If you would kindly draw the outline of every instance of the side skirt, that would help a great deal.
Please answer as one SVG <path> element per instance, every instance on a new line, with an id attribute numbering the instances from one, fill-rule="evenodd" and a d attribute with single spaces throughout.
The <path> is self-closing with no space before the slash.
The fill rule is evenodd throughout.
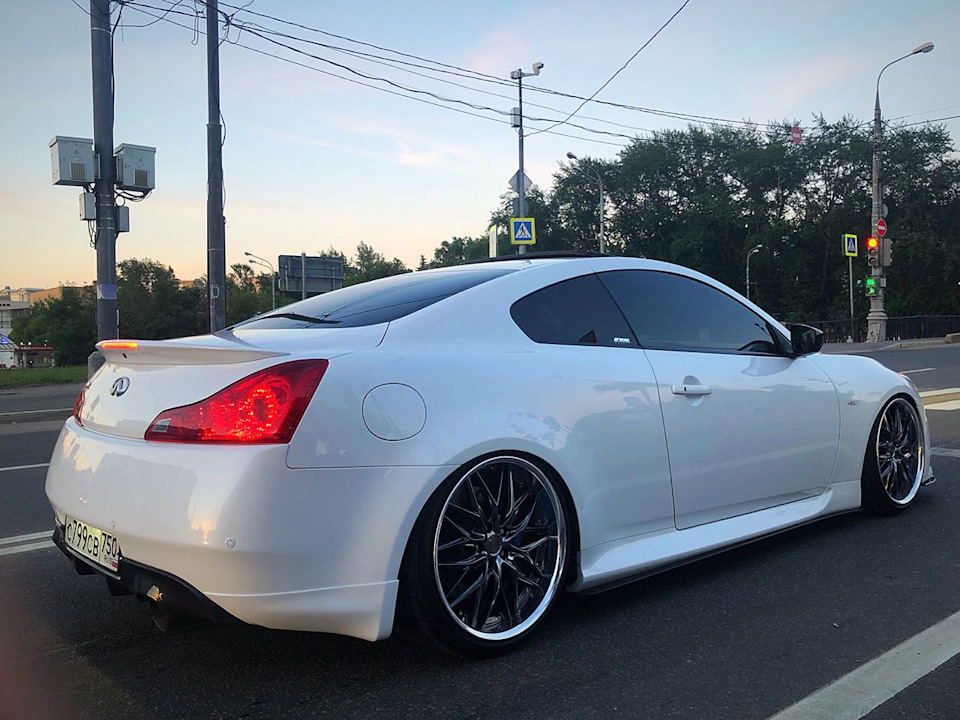
<path id="1" fill-rule="evenodd" d="M 860 507 L 860 481 L 856 480 L 832 485 L 818 496 L 775 507 L 682 530 L 670 530 L 604 544 L 580 553 L 578 578 L 569 587 L 570 592 L 591 594 L 629 583 L 738 547 L 832 516 L 854 511 Z"/>

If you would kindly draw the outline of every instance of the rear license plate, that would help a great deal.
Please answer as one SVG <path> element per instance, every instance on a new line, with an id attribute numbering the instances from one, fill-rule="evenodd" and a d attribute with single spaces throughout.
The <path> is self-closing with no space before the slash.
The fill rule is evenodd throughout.
<path id="1" fill-rule="evenodd" d="M 121 556 L 118 539 L 107 532 L 68 516 L 65 523 L 64 534 L 65 542 L 71 549 L 114 573 L 118 573 L 118 562 Z"/>

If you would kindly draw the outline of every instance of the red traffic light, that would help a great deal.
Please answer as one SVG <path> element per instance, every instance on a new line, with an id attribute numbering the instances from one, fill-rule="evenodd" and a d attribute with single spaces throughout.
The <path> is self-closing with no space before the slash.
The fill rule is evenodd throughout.
<path id="1" fill-rule="evenodd" d="M 878 247 L 878 239 L 875 237 L 869 237 L 866 241 L 866 245 L 869 250 L 876 250 Z"/>

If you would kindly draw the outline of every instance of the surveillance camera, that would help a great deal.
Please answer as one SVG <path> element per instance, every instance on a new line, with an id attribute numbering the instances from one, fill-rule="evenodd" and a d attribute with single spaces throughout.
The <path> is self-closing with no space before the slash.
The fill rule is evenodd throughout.
<path id="1" fill-rule="evenodd" d="M 540 62 L 538 62 L 533 64 L 533 70 L 534 74 L 539 74 L 540 70 L 544 67 L 544 63 Z"/>

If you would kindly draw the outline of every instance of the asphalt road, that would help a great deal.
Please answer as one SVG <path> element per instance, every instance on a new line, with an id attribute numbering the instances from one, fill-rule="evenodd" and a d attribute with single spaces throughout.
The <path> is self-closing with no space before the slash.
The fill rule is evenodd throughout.
<path id="1" fill-rule="evenodd" d="M 244 626 L 205 627 L 163 635 L 152 626 L 146 609 L 130 598 L 110 598 L 100 578 L 77 576 L 53 547 L 0 556 L 0 717 L 146 718 L 429 717 L 456 718 L 768 718 L 960 611 L 960 456 L 934 455 L 938 483 L 924 488 L 910 511 L 896 518 L 879 519 L 853 514 L 829 519 L 597 596 L 564 596 L 543 631 L 531 644 L 506 657 L 484 662 L 453 661 L 424 650 L 402 632 L 381 643 Z M 959 718 L 960 654 L 924 676 L 866 716 L 873 720 Z M 50 513 L 42 494 L 45 467 L 0 471 L 0 552 L 4 538 L 50 530 Z M 960 388 L 960 348 L 940 347 L 874 353 L 873 358 L 911 376 L 922 390 Z M 60 421 L 0 426 L 0 468 L 45 463 L 55 441 Z M 959 411 L 928 411 L 936 448 L 960 447 Z"/>

